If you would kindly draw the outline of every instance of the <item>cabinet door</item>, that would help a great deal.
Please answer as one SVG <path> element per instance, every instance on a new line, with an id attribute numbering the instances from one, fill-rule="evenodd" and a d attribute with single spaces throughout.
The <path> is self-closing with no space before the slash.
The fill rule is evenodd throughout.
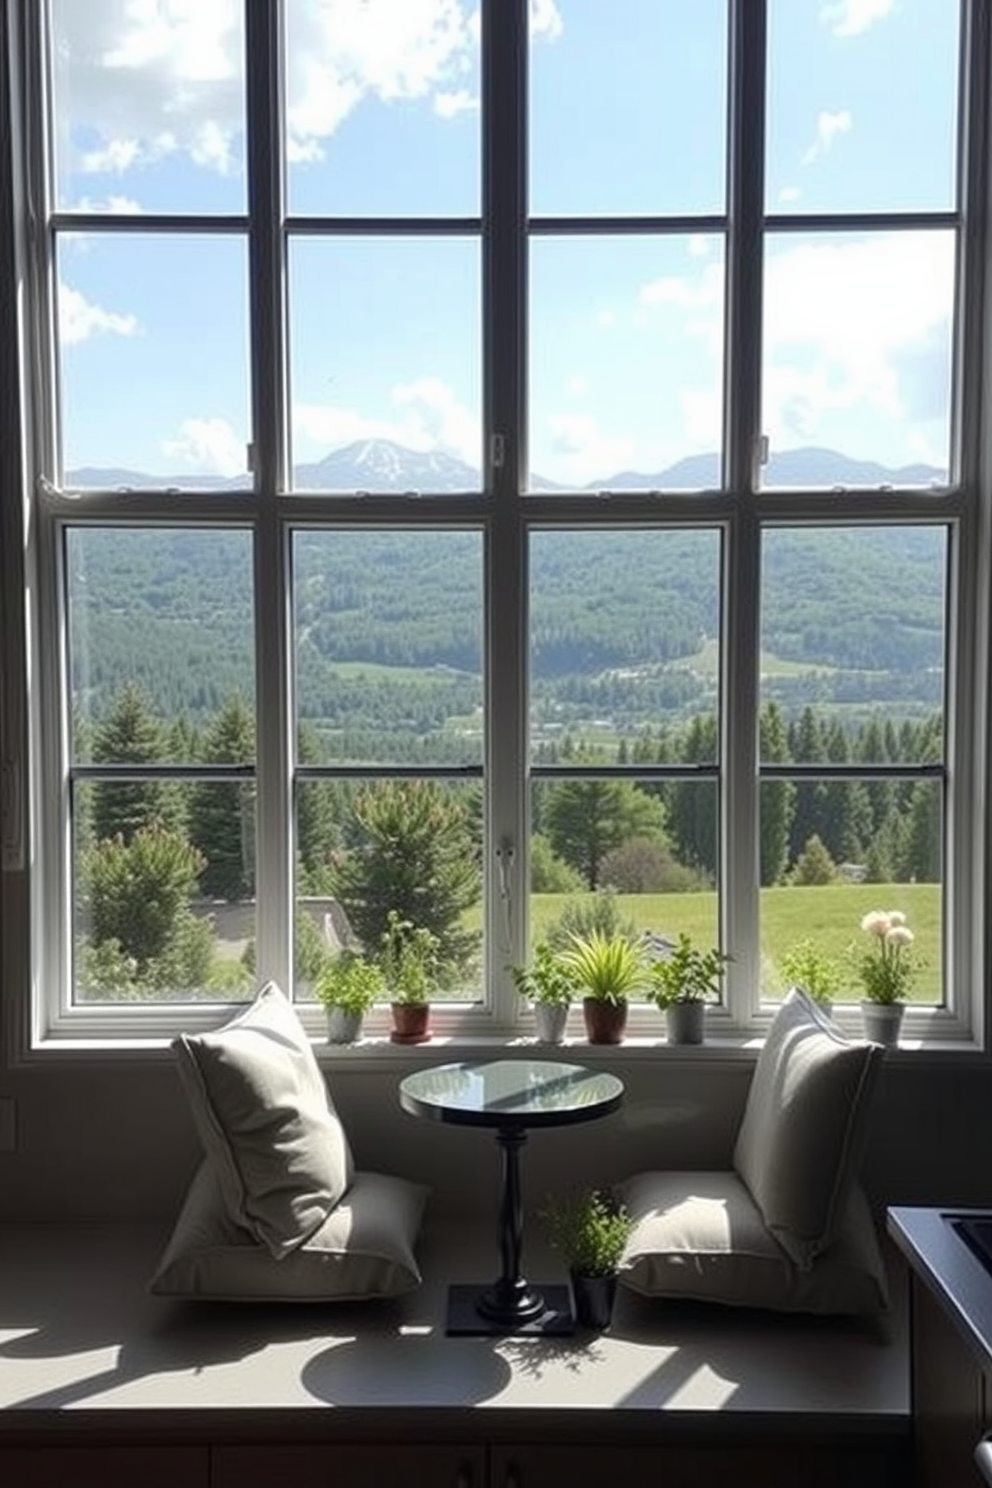
<path id="1" fill-rule="evenodd" d="M 0 1447 L 0 1483 L 6 1488 L 178 1488 L 208 1488 L 209 1457 L 207 1448 L 146 1446 L 84 1446 Z"/>
<path id="2" fill-rule="evenodd" d="M 486 1488 L 484 1448 L 449 1444 L 416 1444 L 392 1446 L 373 1442 L 341 1443 L 218 1446 L 212 1450 L 211 1488 L 270 1488 L 282 1484 L 291 1484 L 293 1488 Z"/>
<path id="3" fill-rule="evenodd" d="M 928 1290 L 913 1277 L 913 1315 L 912 1367 L 916 1466 L 920 1488 L 982 1488 L 983 1479 L 973 1460 L 974 1449 L 986 1429 L 985 1408 L 985 1384 L 980 1364 Z"/>

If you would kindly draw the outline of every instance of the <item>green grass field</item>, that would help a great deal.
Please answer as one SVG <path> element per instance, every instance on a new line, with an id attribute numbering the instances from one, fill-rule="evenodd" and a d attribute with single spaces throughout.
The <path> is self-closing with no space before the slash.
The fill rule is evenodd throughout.
<path id="1" fill-rule="evenodd" d="M 941 1000 L 941 887 L 930 884 L 837 884 L 820 887 L 763 889 L 760 895 L 763 991 L 769 997 L 785 990 L 777 963 L 792 944 L 807 938 L 846 969 L 849 964 L 848 946 L 868 947 L 868 938 L 860 929 L 860 919 L 871 909 L 901 909 L 916 937 L 913 954 L 919 969 L 913 991 L 913 1000 L 929 1003 Z M 715 893 L 617 895 L 619 911 L 642 929 L 650 929 L 673 937 L 683 930 L 702 945 L 715 943 L 717 931 L 717 899 Z M 548 925 L 560 915 L 567 896 L 534 895 L 531 902 L 531 932 L 533 941 L 541 940 Z M 856 1001 L 861 995 L 852 975 L 850 1000 Z"/>

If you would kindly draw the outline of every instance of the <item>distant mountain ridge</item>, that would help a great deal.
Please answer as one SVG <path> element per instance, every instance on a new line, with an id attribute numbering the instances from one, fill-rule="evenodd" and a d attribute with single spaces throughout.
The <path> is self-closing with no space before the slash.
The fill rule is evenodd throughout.
<path id="1" fill-rule="evenodd" d="M 339 491 L 378 494 L 430 493 L 451 494 L 478 491 L 480 471 L 451 453 L 440 449 L 421 452 L 382 438 L 357 441 L 333 451 L 319 461 L 296 466 L 294 488 L 303 491 Z M 856 459 L 830 449 L 811 446 L 773 454 L 764 472 L 764 485 L 777 488 L 877 488 L 891 486 L 929 487 L 946 483 L 946 472 L 923 462 L 891 469 L 876 462 Z M 250 476 L 236 477 L 176 475 L 154 476 L 122 468 L 84 467 L 67 473 L 67 485 L 88 489 L 183 490 L 237 491 L 250 486 Z M 705 490 L 719 487 L 719 455 L 710 453 L 688 456 L 657 474 L 626 470 L 588 483 L 578 490 Z M 535 489 L 551 491 L 574 489 L 534 475 L 531 482 Z"/>

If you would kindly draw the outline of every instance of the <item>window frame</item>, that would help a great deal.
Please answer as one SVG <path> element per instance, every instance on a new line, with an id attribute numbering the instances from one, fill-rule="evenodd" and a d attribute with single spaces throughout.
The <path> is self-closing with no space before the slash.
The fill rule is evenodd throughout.
<path id="1" fill-rule="evenodd" d="M 759 1038 L 775 1008 L 758 1003 L 758 798 L 763 777 L 757 746 L 760 550 L 765 526 L 938 523 L 948 528 L 945 821 L 945 1007 L 907 1009 L 904 1043 L 975 1050 L 985 1039 L 987 827 L 976 833 L 971 803 L 984 800 L 988 789 L 989 623 L 992 436 L 982 423 L 982 397 L 992 333 L 987 293 L 990 17 L 978 0 L 962 0 L 957 205 L 950 213 L 764 213 L 765 0 L 729 0 L 728 187 L 725 213 L 715 217 L 528 218 L 526 202 L 527 0 L 482 0 L 482 204 L 478 218 L 293 219 L 281 212 L 280 111 L 280 15 L 268 0 L 245 0 L 248 206 L 245 216 L 108 219 L 70 212 L 39 218 L 51 176 L 50 144 L 38 115 L 45 9 L 4 1 L 0 59 L 11 82 L 11 151 L 0 158 L 0 269 L 20 286 L 17 333 L 1 352 L 8 389 L 0 401 L 5 454 L 0 454 L 0 539 L 16 582 L 4 587 L 0 708 L 3 754 L 3 970 L 31 999 L 13 998 L 19 1050 L 157 1046 L 177 1028 L 208 1026 L 227 1016 L 227 1005 L 69 1007 L 66 968 L 69 934 L 66 697 L 66 634 L 60 549 L 65 525 L 142 522 L 251 527 L 255 531 L 257 726 L 257 923 L 259 979 L 290 980 L 293 897 L 289 547 L 293 530 L 314 525 L 403 524 L 415 506 L 418 526 L 477 526 L 484 539 L 485 703 L 488 720 L 484 765 L 489 805 L 483 893 L 488 1006 L 435 1010 L 438 1034 L 462 1044 L 528 1034 L 507 965 L 524 957 L 527 937 L 526 851 L 530 770 L 527 724 L 527 533 L 536 530 L 650 525 L 715 527 L 723 544 L 720 760 L 721 938 L 734 957 L 704 1058 Z M 481 492 L 471 498 L 335 496 L 318 509 L 313 495 L 287 492 L 285 261 L 292 232 L 359 232 L 478 233 L 482 263 L 484 473 Z M 688 231 L 724 232 L 725 294 L 723 486 L 719 491 L 684 494 L 552 494 L 527 491 L 527 247 L 533 235 Z M 69 224 L 75 231 L 237 231 L 248 236 L 253 489 L 242 494 L 64 492 L 57 463 L 54 292 L 55 239 Z M 950 484 L 942 490 L 815 492 L 759 489 L 763 245 L 767 235 L 893 226 L 953 228 L 957 240 Z M 659 1048 L 658 1013 L 634 1008 L 622 1057 Z M 501 597 L 498 649 L 492 619 L 495 594 Z M 509 940 L 494 933 L 509 903 Z M 638 768 L 618 766 L 600 773 L 637 777 Z M 842 1025 L 855 1029 L 854 1008 L 838 1012 Z"/>

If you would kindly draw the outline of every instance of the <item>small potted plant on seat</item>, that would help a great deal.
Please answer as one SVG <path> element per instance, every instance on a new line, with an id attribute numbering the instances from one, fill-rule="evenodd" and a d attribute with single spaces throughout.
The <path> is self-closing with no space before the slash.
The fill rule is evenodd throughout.
<path id="1" fill-rule="evenodd" d="M 511 967 L 511 973 L 518 991 L 531 1005 L 538 1038 L 543 1043 L 561 1044 L 563 1038 L 569 1009 L 576 991 L 574 976 L 559 954 L 545 941 L 534 947 L 532 963 L 529 968 Z"/>
<path id="2" fill-rule="evenodd" d="M 608 1327 L 612 1318 L 619 1270 L 633 1223 L 627 1211 L 608 1190 L 589 1188 L 570 1198 L 550 1198 L 541 1213 L 547 1227 L 551 1246 L 561 1254 L 569 1270 L 577 1321 L 582 1326 L 602 1330 Z"/>
<path id="3" fill-rule="evenodd" d="M 891 1048 L 898 1044 L 905 1003 L 915 972 L 911 949 L 915 938 L 902 912 L 874 910 L 861 919 L 861 928 L 870 938 L 870 948 L 856 955 L 858 972 L 865 995 L 861 1005 L 865 1037 L 871 1041 Z"/>
<path id="4" fill-rule="evenodd" d="M 355 1042 L 360 1036 L 364 1014 L 385 994 L 385 982 L 380 966 L 355 950 L 345 949 L 327 961 L 315 983 L 315 994 L 328 1012 L 328 1041 L 341 1044 Z"/>
<path id="5" fill-rule="evenodd" d="M 387 926 L 381 937 L 378 961 L 383 975 L 393 1020 L 392 1041 L 399 1043 L 420 1043 L 429 1039 L 430 1001 L 437 980 L 440 944 L 437 936 L 425 926 L 418 926 L 395 910 L 390 910 L 387 917 Z"/>
<path id="6" fill-rule="evenodd" d="M 586 936 L 572 936 L 570 945 L 561 954 L 561 960 L 583 998 L 583 1014 L 589 1043 L 616 1044 L 621 1043 L 626 1025 L 629 998 L 645 986 L 647 968 L 642 948 L 623 933 L 606 934 L 594 929 Z"/>
<path id="7" fill-rule="evenodd" d="M 700 1044 L 704 1041 L 706 1004 L 718 998 L 724 964 L 732 958 L 715 948 L 703 950 L 695 946 L 690 936 L 682 931 L 673 947 L 663 956 L 652 962 L 649 969 L 650 997 L 665 1013 L 668 1042 L 677 1045 Z"/>

